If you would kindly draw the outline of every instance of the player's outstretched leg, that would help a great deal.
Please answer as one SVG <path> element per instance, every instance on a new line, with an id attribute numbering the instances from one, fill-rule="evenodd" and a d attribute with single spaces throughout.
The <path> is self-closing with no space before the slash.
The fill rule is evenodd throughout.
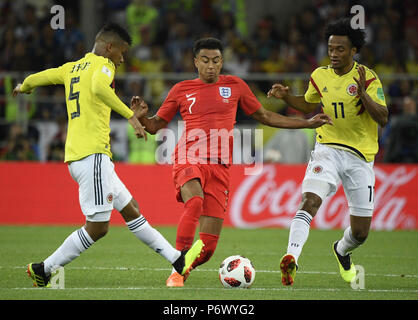
<path id="1" fill-rule="evenodd" d="M 26 273 L 31 277 L 33 281 L 33 285 L 36 287 L 49 287 L 51 286 L 50 281 L 51 276 L 50 275 L 46 275 L 44 269 L 44 263 L 43 262 L 39 263 L 32 263 L 28 264 Z"/>
<path id="2" fill-rule="evenodd" d="M 84 227 L 83 227 L 73 232 L 70 236 L 69 235 L 58 249 L 41 263 L 30 263 L 27 268 L 27 273 L 32 279 L 36 287 L 49 287 L 49 283 L 51 272 L 58 267 L 66 265 L 78 257 L 83 252 L 89 248 L 94 242 Z"/>
<path id="3" fill-rule="evenodd" d="M 169 277 L 166 282 L 167 287 L 180 287 L 184 286 L 184 277 L 187 277 L 190 272 L 193 262 L 199 257 L 204 246 L 204 243 L 199 238 L 188 251 L 182 251 L 180 257 L 173 263 L 173 267 L 175 271 Z"/>
<path id="4" fill-rule="evenodd" d="M 297 267 L 296 260 L 294 256 L 290 254 L 285 254 L 281 259 L 280 264 L 281 276 L 282 284 L 286 286 L 288 286 L 293 285 L 296 274 Z"/>
<path id="5" fill-rule="evenodd" d="M 282 284 L 286 286 L 293 285 L 294 279 L 296 274 L 298 258 L 301 255 L 302 249 L 309 236 L 310 224 L 313 218 L 313 216 L 308 212 L 304 210 L 298 210 L 290 225 L 288 245 L 287 249 L 287 253 L 283 256 L 280 262 L 280 268 L 282 276 Z"/>
<path id="6" fill-rule="evenodd" d="M 335 257 L 336 257 L 338 264 L 341 277 L 347 282 L 350 283 L 355 279 L 356 275 L 356 270 L 354 265 L 351 260 L 350 255 L 349 253 L 345 256 L 340 255 L 337 250 L 337 246 L 339 241 L 337 241 L 333 244 L 332 249 Z"/>

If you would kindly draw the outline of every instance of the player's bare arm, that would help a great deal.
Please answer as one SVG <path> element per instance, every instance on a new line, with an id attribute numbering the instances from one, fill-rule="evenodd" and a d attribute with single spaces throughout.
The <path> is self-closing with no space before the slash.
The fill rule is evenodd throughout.
<path id="1" fill-rule="evenodd" d="M 161 129 L 166 127 L 168 123 L 163 119 L 156 115 L 155 115 L 151 117 L 147 117 L 145 116 L 141 118 L 140 119 L 141 123 L 145 126 L 145 130 L 149 133 L 153 135 L 155 134 Z"/>
<path id="2" fill-rule="evenodd" d="M 147 136 L 143 126 L 139 120 L 138 121 L 138 117 L 142 116 L 147 113 L 148 108 L 145 103 L 146 108 L 142 103 L 144 101 L 137 96 L 133 97 L 132 96 L 130 108 L 134 111 L 134 114 L 128 121 L 133 128 L 134 128 L 136 136 L 139 138 L 144 137 L 146 141 L 147 140 Z"/>
<path id="3" fill-rule="evenodd" d="M 129 124 L 132 126 L 135 132 L 135 134 L 137 137 L 138 138 L 142 138 L 142 137 L 146 140 L 147 140 L 147 136 L 145 130 L 144 132 L 144 128 L 137 118 L 134 116 L 132 116 L 132 117 L 128 119 Z"/>
<path id="4" fill-rule="evenodd" d="M 133 112 L 134 110 L 134 115 L 139 119 L 147 115 L 148 111 L 148 106 L 145 101 L 141 98 L 137 96 L 133 96 L 131 100 L 131 104 L 130 107 Z"/>
<path id="5" fill-rule="evenodd" d="M 158 131 L 159 130 L 166 127 L 168 123 L 164 120 L 156 115 L 155 115 L 151 117 L 147 117 L 148 110 L 148 106 L 144 100 L 140 98 L 140 109 L 137 117 L 138 119 L 144 127 L 145 131 L 153 135 L 157 133 Z M 136 112 L 135 109 L 134 112 Z"/>
<path id="6" fill-rule="evenodd" d="M 384 106 L 377 103 L 367 94 L 366 89 L 366 72 L 364 66 L 359 66 L 358 70 L 359 78 L 353 77 L 357 84 L 357 92 L 361 100 L 363 105 L 372 118 L 382 127 L 386 125 L 388 121 L 388 109 Z"/>
<path id="7" fill-rule="evenodd" d="M 251 115 L 253 118 L 261 123 L 272 127 L 293 129 L 308 128 L 317 128 L 323 125 L 328 124 L 332 124 L 332 120 L 328 115 L 324 114 L 318 114 L 309 119 L 295 118 L 291 117 L 287 117 L 270 111 L 265 109 L 264 107 L 260 107 L 256 112 Z"/>
<path id="8" fill-rule="evenodd" d="M 312 112 L 319 106 L 315 103 L 310 103 L 306 102 L 303 95 L 299 96 L 294 96 L 289 93 L 290 88 L 279 83 L 275 83 L 269 91 L 268 90 L 267 97 L 269 98 L 273 96 L 279 99 L 282 99 L 288 104 L 295 109 L 302 112 L 307 114 Z"/>

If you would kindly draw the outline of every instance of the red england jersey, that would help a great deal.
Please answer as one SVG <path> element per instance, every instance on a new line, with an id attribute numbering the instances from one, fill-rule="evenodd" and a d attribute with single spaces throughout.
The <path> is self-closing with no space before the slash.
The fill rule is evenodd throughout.
<path id="1" fill-rule="evenodd" d="M 261 105 L 246 83 L 241 79 L 235 76 L 221 75 L 216 83 L 205 83 L 198 78 L 193 80 L 188 80 L 177 83 L 170 91 L 164 102 L 158 111 L 156 115 L 169 123 L 179 110 L 184 122 L 184 129 L 173 155 L 174 164 L 213 163 L 221 163 L 227 165 L 232 164 L 233 138 L 233 132 L 238 104 L 247 115 L 251 115 L 259 109 Z"/>

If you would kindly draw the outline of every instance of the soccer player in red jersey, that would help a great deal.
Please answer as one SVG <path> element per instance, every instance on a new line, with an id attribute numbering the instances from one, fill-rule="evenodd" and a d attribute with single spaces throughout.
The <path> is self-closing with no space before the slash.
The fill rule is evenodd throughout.
<path id="1" fill-rule="evenodd" d="M 150 118 L 145 116 L 139 119 L 149 133 L 154 134 L 168 124 L 179 111 L 185 123 L 185 128 L 174 152 L 173 178 L 177 194 L 177 200 L 184 203 L 184 212 L 178 224 L 176 243 L 176 248 L 180 250 L 189 248 L 193 242 L 197 225 L 200 225 L 199 236 L 205 245 L 200 255 L 192 265 L 192 269 L 208 261 L 213 254 L 217 245 L 227 207 L 229 188 L 229 168 L 232 157 L 233 133 L 238 103 L 246 114 L 266 125 L 281 128 L 316 128 L 326 124 L 331 124 L 330 117 L 323 114 L 318 114 L 309 119 L 290 118 L 264 109 L 244 81 L 236 76 L 220 74 L 223 62 L 222 53 L 223 47 L 221 42 L 214 38 L 204 38 L 194 42 L 194 62 L 198 72 L 198 78 L 177 83 L 171 90 L 156 115 Z M 170 287 L 182 286 L 189 273 L 182 276 L 173 270 L 166 284 Z M 146 102 L 141 102 L 141 108 L 147 108 Z"/>

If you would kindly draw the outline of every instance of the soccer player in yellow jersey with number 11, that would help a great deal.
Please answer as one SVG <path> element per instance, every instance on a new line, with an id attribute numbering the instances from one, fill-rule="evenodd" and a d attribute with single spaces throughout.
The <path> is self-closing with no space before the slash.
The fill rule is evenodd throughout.
<path id="1" fill-rule="evenodd" d="M 40 263 L 30 263 L 26 271 L 33 280 L 35 286 L 44 287 L 50 286 L 50 276 L 52 271 L 71 262 L 107 233 L 111 213 L 114 208 L 120 212 L 130 230 L 135 236 L 170 262 L 179 273 L 185 274 L 199 254 L 203 245 L 199 239 L 187 253 L 174 249 L 161 234 L 151 226 L 140 212 L 138 204 L 115 173 L 110 146 L 110 115 L 112 109 L 125 117 L 133 127 L 137 136 L 146 138 L 146 134 L 138 118 L 143 116 L 144 109 L 139 97 L 132 97 L 130 110 L 117 96 L 114 91 L 114 78 L 115 70 L 123 61 L 123 54 L 129 49 L 131 38 L 125 29 L 115 24 L 108 24 L 103 27 L 96 36 L 93 50 L 78 61 L 69 62 L 57 68 L 53 68 L 28 76 L 22 84 L 18 84 L 13 92 L 14 97 L 19 93 L 31 93 L 35 87 L 60 84 L 65 86 L 68 121 L 67 139 L 65 146 L 65 159 L 72 177 L 79 185 L 79 200 L 82 211 L 86 217 L 86 225 L 71 234 L 53 254 Z"/>
<path id="2" fill-rule="evenodd" d="M 341 276 L 347 282 L 351 282 L 355 279 L 356 271 L 349 254 L 353 250 L 366 241 L 370 227 L 373 210 L 375 175 L 373 169 L 374 157 L 378 150 L 378 125 L 384 126 L 389 118 L 381 83 L 377 75 L 371 70 L 353 60 L 353 56 L 358 53 L 365 41 L 365 34 L 363 30 L 351 28 L 349 19 L 342 19 L 328 25 L 325 34 L 328 44 L 328 54 L 331 62 L 329 66 L 317 68 L 311 75 L 308 89 L 304 96 L 294 96 L 289 94 L 289 88 L 275 83 L 267 95 L 282 99 L 292 107 L 306 113 L 313 112 L 321 102 L 323 112 L 332 117 L 333 125 L 327 125 L 317 128 L 316 145 L 308 164 L 302 186 L 302 199 L 299 209 L 291 223 L 287 251 L 280 261 L 283 285 L 292 285 L 298 266 L 298 260 L 309 233 L 310 224 L 325 198 L 334 194 L 341 180 L 347 199 L 350 211 L 350 226 L 345 230 L 342 238 L 333 244 L 332 250 L 337 260 Z"/>

